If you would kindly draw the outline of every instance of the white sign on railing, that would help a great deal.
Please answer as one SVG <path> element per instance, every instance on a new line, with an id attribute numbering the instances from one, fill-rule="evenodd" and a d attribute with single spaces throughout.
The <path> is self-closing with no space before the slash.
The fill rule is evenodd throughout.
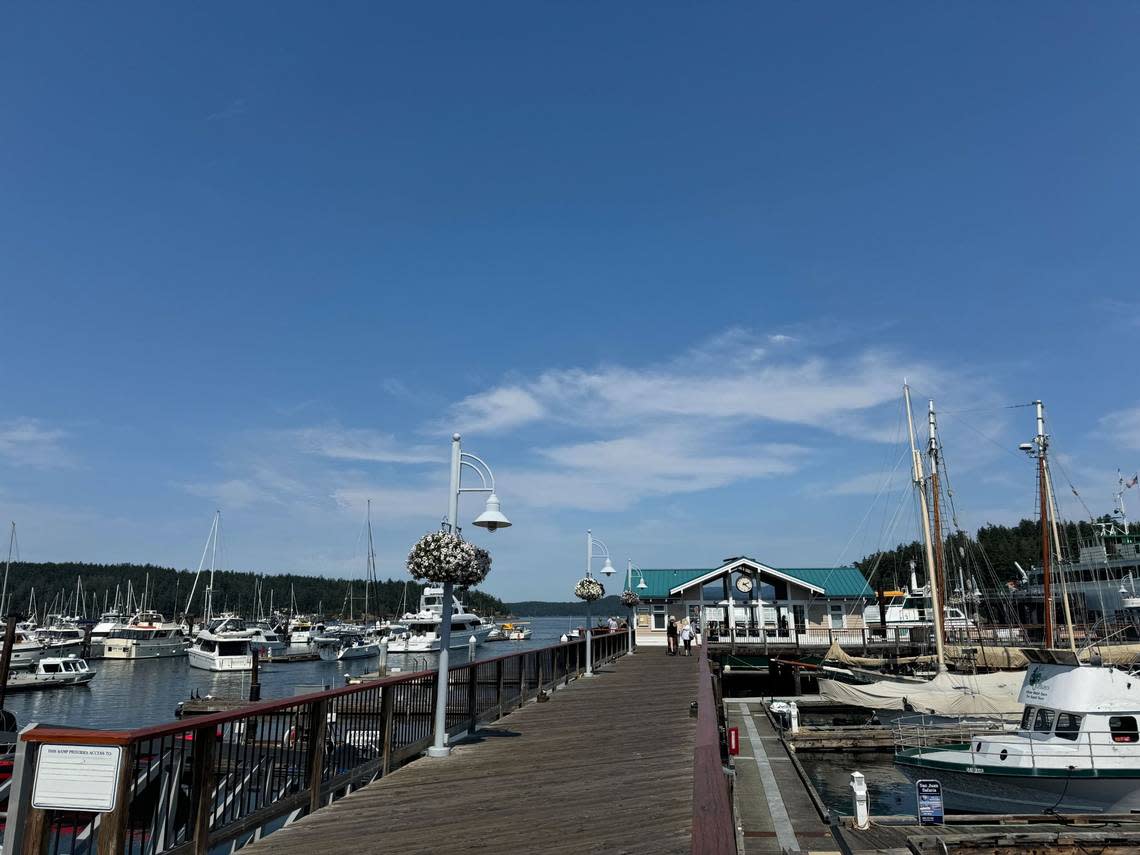
<path id="1" fill-rule="evenodd" d="M 120 746 L 43 744 L 37 753 L 32 806 L 39 809 L 75 810 L 93 812 L 107 812 L 113 809 L 116 799 L 122 750 Z"/>

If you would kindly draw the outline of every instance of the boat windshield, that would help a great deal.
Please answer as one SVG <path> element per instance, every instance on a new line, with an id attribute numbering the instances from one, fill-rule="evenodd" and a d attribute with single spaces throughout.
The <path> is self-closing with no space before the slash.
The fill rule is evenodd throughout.
<path id="1" fill-rule="evenodd" d="M 240 656 L 249 654 L 249 645 L 243 641 L 222 641 L 218 643 L 218 654 L 222 656 Z"/>

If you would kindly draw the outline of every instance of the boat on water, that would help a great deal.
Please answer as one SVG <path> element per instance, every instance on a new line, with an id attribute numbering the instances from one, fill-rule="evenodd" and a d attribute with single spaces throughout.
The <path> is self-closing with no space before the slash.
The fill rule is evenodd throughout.
<path id="1" fill-rule="evenodd" d="M 1069 650 L 1026 650 L 1032 662 L 1024 677 L 1019 699 L 1025 708 L 1018 726 L 1009 733 L 978 733 L 966 741 L 938 744 L 932 729 L 898 723 L 895 763 L 910 780 L 936 779 L 941 782 L 947 809 L 970 812 L 1037 813 L 1043 810 L 1070 813 L 1131 813 L 1140 808 L 1140 671 L 1082 662 Z"/>
<path id="2" fill-rule="evenodd" d="M 336 644 L 322 645 L 318 646 L 318 653 L 321 659 L 328 661 L 337 661 L 372 658 L 380 655 L 380 640 L 373 638 L 344 636 L 338 640 Z"/>
<path id="3" fill-rule="evenodd" d="M 528 640 L 532 638 L 533 632 L 529 622 L 517 621 L 500 623 L 497 628 L 501 631 L 504 640 L 517 641 Z"/>
<path id="4" fill-rule="evenodd" d="M 245 671 L 252 670 L 253 646 L 253 631 L 246 627 L 244 621 L 235 616 L 213 621 L 200 632 L 187 652 L 189 663 L 192 667 L 212 671 Z"/>
<path id="5" fill-rule="evenodd" d="M 35 630 L 34 638 L 43 643 L 45 648 L 44 655 L 54 657 L 82 656 L 85 639 L 85 632 L 76 623 L 58 615 L 49 615 L 46 620 L 45 625 Z"/>
<path id="6" fill-rule="evenodd" d="M 389 650 L 394 653 L 439 651 L 440 647 L 439 631 L 443 620 L 443 587 L 427 587 L 421 593 L 419 612 L 405 614 L 400 622 L 404 630 L 390 635 Z M 462 649 L 468 646 L 470 637 L 474 636 L 476 645 L 483 644 L 494 625 L 485 623 L 479 616 L 466 610 L 457 597 L 453 597 L 450 611 L 451 631 L 450 649 Z"/>
<path id="7" fill-rule="evenodd" d="M 89 667 L 85 660 L 74 656 L 64 657 L 51 657 L 45 656 L 38 661 L 33 669 L 25 671 L 10 671 L 6 691 L 25 691 L 58 688 L 87 684 L 95 677 L 97 672 Z"/>
<path id="8" fill-rule="evenodd" d="M 91 658 L 103 657 L 104 653 L 104 644 L 111 631 L 128 621 L 128 615 L 116 609 L 105 611 L 91 629 L 89 654 Z"/>
<path id="9" fill-rule="evenodd" d="M 127 624 L 117 626 L 109 631 L 103 643 L 103 657 L 110 659 L 152 659 L 180 657 L 186 654 L 186 640 L 181 624 L 166 619 L 160 612 L 144 611 L 136 614 Z"/>
<path id="10" fill-rule="evenodd" d="M 15 630 L 10 662 L 13 669 L 24 669 L 32 667 L 44 656 L 45 646 L 43 642 L 35 638 L 30 630 L 18 626 Z"/>
<path id="11" fill-rule="evenodd" d="M 257 651 L 259 656 L 265 657 L 284 652 L 288 646 L 278 633 L 269 626 L 267 622 L 259 622 L 248 628 L 252 631 L 250 638 L 252 649 Z"/>

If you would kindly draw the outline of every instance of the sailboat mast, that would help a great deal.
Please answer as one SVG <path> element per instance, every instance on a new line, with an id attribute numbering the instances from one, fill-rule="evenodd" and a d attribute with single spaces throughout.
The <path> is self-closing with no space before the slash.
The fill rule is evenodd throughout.
<path id="1" fill-rule="evenodd" d="M 938 672 L 945 671 L 945 662 L 942 607 L 937 584 L 934 578 L 934 553 L 931 536 L 930 514 L 927 504 L 922 457 L 917 447 L 915 430 L 912 411 L 909 385 L 904 383 L 904 395 L 913 466 L 913 480 L 919 497 L 925 550 L 925 566 L 931 594 L 937 667 Z"/>
<path id="2" fill-rule="evenodd" d="M 369 588 L 374 578 L 375 572 L 374 548 L 370 517 L 370 512 L 371 500 L 367 499 L 367 524 L 368 546 L 368 554 L 366 570 L 364 616 L 366 621 L 368 620 L 369 610 Z"/>
<path id="3" fill-rule="evenodd" d="M 930 467 L 930 490 L 933 519 L 933 532 L 937 542 L 934 550 L 935 568 L 935 582 L 939 589 L 940 598 L 946 603 L 947 594 L 946 573 L 940 509 L 940 486 L 938 464 L 939 451 L 938 446 L 936 416 L 933 399 L 930 399 L 928 411 L 929 445 L 928 452 Z M 963 588 L 963 598 L 965 593 Z"/>
<path id="4" fill-rule="evenodd" d="M 1049 568 L 1054 559 L 1060 564 L 1061 556 L 1058 526 L 1058 512 L 1052 487 L 1047 457 L 1048 437 L 1044 430 L 1043 404 L 1036 401 L 1037 411 L 1039 462 L 1039 475 L 1041 482 L 1043 553 L 1049 552 Z M 1075 640 L 1066 580 L 1063 571 L 1060 576 L 1062 604 L 1070 650 L 1076 652 Z M 1046 595 L 1047 615 L 1052 618 L 1053 609 L 1051 595 Z M 1052 644 L 1052 636 L 1047 636 L 1048 641 Z"/>
<path id="5" fill-rule="evenodd" d="M 11 561 L 16 538 L 16 523 L 12 521 L 10 531 L 10 538 L 4 574 L 2 590 L 0 590 L 0 611 L 2 611 L 6 605 L 9 574 Z"/>
<path id="6" fill-rule="evenodd" d="M 1052 562 L 1051 529 L 1049 522 L 1049 505 L 1046 482 L 1046 459 L 1047 439 L 1044 428 L 1043 403 L 1039 400 L 1034 402 L 1036 409 L 1036 433 L 1034 442 L 1037 449 L 1039 501 L 1042 536 L 1042 574 L 1044 609 L 1044 640 L 1046 649 L 1054 646 L 1054 606 L 1052 596 L 1052 582 L 1051 578 Z"/>
<path id="7" fill-rule="evenodd" d="M 215 566 L 220 516 L 220 510 L 216 510 L 213 531 L 213 538 L 211 552 L 210 574 L 208 586 L 206 590 L 205 619 L 207 623 L 212 619 L 213 594 L 216 564 Z"/>

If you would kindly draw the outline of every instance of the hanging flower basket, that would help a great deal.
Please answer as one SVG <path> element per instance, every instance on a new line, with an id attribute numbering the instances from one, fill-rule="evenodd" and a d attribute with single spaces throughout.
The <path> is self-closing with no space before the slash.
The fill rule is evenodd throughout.
<path id="1" fill-rule="evenodd" d="M 600 582 L 590 577 L 582 578 L 577 584 L 574 593 L 578 598 L 588 602 L 593 602 L 602 598 L 605 592 L 604 588 Z"/>
<path id="2" fill-rule="evenodd" d="M 635 591 L 627 590 L 621 593 L 620 598 L 623 605 L 627 607 L 636 607 L 640 602 L 640 597 Z"/>
<path id="3" fill-rule="evenodd" d="M 413 547 L 408 556 L 407 567 L 412 576 L 419 580 L 440 584 L 449 582 L 462 586 L 472 586 L 482 581 L 490 570 L 491 558 L 488 552 L 471 544 L 454 534 L 439 531 L 426 534 Z"/>

